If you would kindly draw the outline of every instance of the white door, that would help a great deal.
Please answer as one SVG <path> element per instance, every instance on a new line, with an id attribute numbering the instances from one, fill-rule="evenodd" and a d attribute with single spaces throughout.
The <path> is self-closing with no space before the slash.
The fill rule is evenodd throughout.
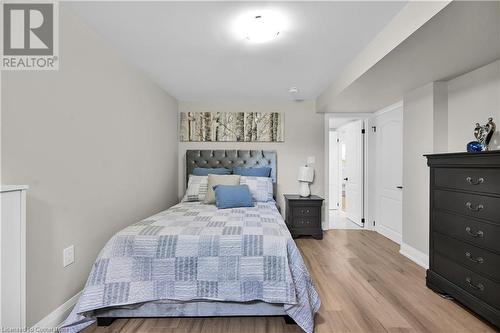
<path id="1" fill-rule="evenodd" d="M 376 133 L 375 131 L 376 142 L 376 230 L 383 235 L 400 244 L 402 240 L 402 143 L 402 124 L 403 118 L 402 111 L 402 107 L 383 113 L 376 118 Z"/>
<path id="2" fill-rule="evenodd" d="M 362 220 L 363 216 L 363 136 L 362 132 L 363 124 L 363 120 L 356 120 L 342 126 L 338 129 L 341 160 L 340 171 L 342 184 L 343 196 L 341 205 L 341 209 L 345 212 L 347 217 L 355 223 L 359 225 L 363 226 Z"/>

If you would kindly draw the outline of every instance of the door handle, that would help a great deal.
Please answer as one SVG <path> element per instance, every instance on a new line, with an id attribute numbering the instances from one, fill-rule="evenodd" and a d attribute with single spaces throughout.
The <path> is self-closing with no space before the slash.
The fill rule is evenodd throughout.
<path id="1" fill-rule="evenodd" d="M 345 181 L 349 181 L 348 180 L 347 176 L 346 178 L 344 178 Z"/>
<path id="2" fill-rule="evenodd" d="M 403 186 L 396 186 L 396 188 L 401 189 L 403 189 Z"/>

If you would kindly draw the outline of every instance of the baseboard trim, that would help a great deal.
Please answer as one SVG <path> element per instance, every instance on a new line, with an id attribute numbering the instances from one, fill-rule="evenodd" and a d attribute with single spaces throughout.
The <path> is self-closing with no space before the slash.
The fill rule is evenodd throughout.
<path id="1" fill-rule="evenodd" d="M 34 333 L 38 329 L 45 328 L 49 328 L 51 329 L 58 328 L 64 321 L 71 312 L 73 308 L 76 304 L 82 292 L 82 290 L 56 309 L 50 313 L 33 326 L 31 329 Z"/>
<path id="2" fill-rule="evenodd" d="M 321 223 L 322 229 L 323 231 L 330 230 L 332 229 L 328 220 L 323 221 Z"/>
<path id="3" fill-rule="evenodd" d="M 376 231 L 382 235 L 401 245 L 402 243 L 402 235 L 388 228 L 381 225 L 376 225 Z"/>
<path id="4" fill-rule="evenodd" d="M 409 244 L 402 243 L 400 249 L 399 253 L 408 258 L 420 266 L 426 269 L 430 268 L 429 267 L 429 256 L 426 254 L 408 245 Z"/>

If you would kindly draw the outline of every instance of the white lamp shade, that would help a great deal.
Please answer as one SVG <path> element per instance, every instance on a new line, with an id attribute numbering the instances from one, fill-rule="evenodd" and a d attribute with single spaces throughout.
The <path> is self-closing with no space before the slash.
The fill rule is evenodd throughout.
<path id="1" fill-rule="evenodd" d="M 298 179 L 299 181 L 308 182 L 312 182 L 314 178 L 314 169 L 310 167 L 304 166 L 299 168 L 299 172 Z"/>

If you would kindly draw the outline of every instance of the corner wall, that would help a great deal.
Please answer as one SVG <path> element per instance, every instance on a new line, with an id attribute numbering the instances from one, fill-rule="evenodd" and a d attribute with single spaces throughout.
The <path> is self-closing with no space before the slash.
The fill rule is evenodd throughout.
<path id="1" fill-rule="evenodd" d="M 404 96 L 404 127 L 403 176 L 404 182 L 403 219 L 403 241 L 402 252 L 408 250 L 423 261 L 428 254 L 429 242 L 429 172 L 424 154 L 443 152 L 462 152 L 466 150 L 466 143 L 475 140 L 473 133 L 476 121 L 484 125 L 489 117 L 493 117 L 497 124 L 497 130 L 490 145 L 490 149 L 500 149 L 500 136 L 498 131 L 500 127 L 500 59 L 494 62 L 446 82 L 433 82 L 412 91 Z"/>
<path id="2" fill-rule="evenodd" d="M 403 105 L 404 109 L 403 114 L 403 182 L 404 186 L 403 199 L 403 229 L 402 242 L 424 253 L 428 253 L 428 229 L 429 193 L 428 189 L 429 175 L 424 155 L 434 152 L 434 82 L 413 91 L 404 97 Z"/>
<path id="3" fill-rule="evenodd" d="M 2 121 L 1 126 L 2 166 L 2 184 L 26 184 L 30 186 L 27 199 L 27 325 L 32 326 L 82 289 L 95 259 L 107 240 L 117 231 L 132 223 L 165 209 L 177 201 L 177 101 L 138 71 L 130 66 L 61 3 L 60 8 L 60 71 L 46 71 L 2 72 Z M 75 246 L 75 263 L 64 269 L 62 265 L 62 250 L 71 244 Z"/>
<path id="4" fill-rule="evenodd" d="M 490 143 L 490 150 L 496 150 L 500 148 L 500 59 L 492 63 L 458 77 L 452 80 L 448 81 L 448 151 L 464 151 L 467 143 L 474 140 L 473 132 L 476 121 L 483 125 L 487 122 L 488 117 L 493 117 L 497 125 L 497 130 Z"/>

